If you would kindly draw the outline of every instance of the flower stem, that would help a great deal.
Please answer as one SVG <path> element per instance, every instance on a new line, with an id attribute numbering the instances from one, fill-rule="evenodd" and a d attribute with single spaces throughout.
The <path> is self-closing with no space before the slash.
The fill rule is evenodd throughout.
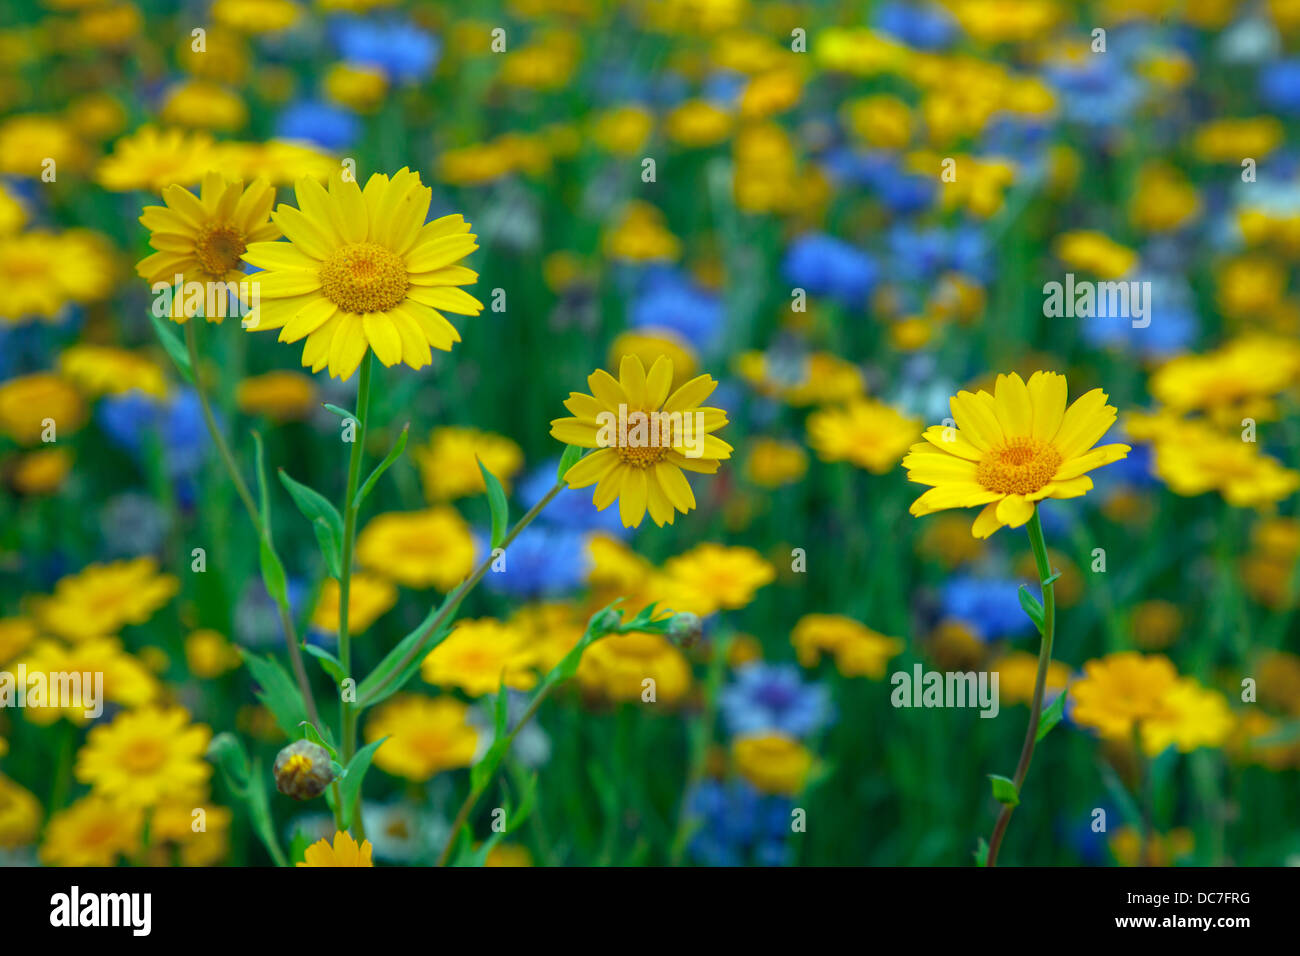
<path id="1" fill-rule="evenodd" d="M 360 367 L 356 408 L 356 428 L 350 451 L 343 511 L 343 536 L 340 559 L 338 656 L 345 676 L 351 679 L 350 588 L 356 535 L 357 509 L 355 502 L 359 484 L 369 417 L 373 358 L 373 353 L 367 350 Z M 340 707 L 341 735 L 343 765 L 346 767 L 355 753 L 358 712 L 355 702 L 344 697 Z M 364 840 L 364 831 L 359 806 L 354 825 L 359 839 Z"/>
<path id="2" fill-rule="evenodd" d="M 185 325 L 185 339 L 196 392 L 207 429 L 241 500 L 260 539 L 267 539 L 267 529 L 263 526 L 257 506 L 245 481 L 241 474 L 223 434 L 218 427 L 200 375 L 196 328 L 197 319 L 191 318 Z M 310 719 L 317 728 L 322 726 L 299 648 L 291 611 L 287 603 L 276 598 L 276 603 L 293 670 Z"/>
<path id="3" fill-rule="evenodd" d="M 1041 602 L 1043 610 L 1043 625 L 1037 671 L 1029 721 L 1020 756 L 1013 780 L 1017 793 L 1020 792 L 1030 766 L 1036 743 L 1054 638 L 1055 618 L 1054 582 L 1048 582 L 1052 575 L 1038 507 L 1036 506 L 1027 527 L 1040 581 Z M 1004 804 L 996 822 L 989 844 L 986 866 L 993 868 L 1014 807 Z"/>

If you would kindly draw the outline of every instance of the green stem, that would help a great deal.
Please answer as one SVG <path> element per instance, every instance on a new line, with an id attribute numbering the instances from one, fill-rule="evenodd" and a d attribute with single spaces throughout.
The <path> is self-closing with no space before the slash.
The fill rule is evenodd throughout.
<path id="1" fill-rule="evenodd" d="M 340 567 L 338 652 L 344 675 L 351 679 L 350 589 L 356 533 L 357 511 L 355 500 L 360 480 L 360 475 L 369 418 L 373 353 L 368 349 L 360 366 L 356 410 L 356 428 L 349 457 L 343 514 L 343 535 Z M 341 704 L 340 713 L 343 766 L 347 766 L 355 752 L 358 714 L 356 703 L 345 698 Z M 359 810 L 354 824 L 359 838 L 364 840 L 364 831 Z"/>
<path id="2" fill-rule="evenodd" d="M 1044 614 L 1042 637 L 1029 723 L 1013 780 L 1018 795 L 1029 769 L 1035 747 L 1053 644 L 1055 627 L 1054 583 L 1047 583 L 1052 574 L 1037 505 L 1028 524 L 1028 533 L 1040 580 L 1041 600 Z M 990 840 L 986 866 L 993 868 L 1014 807 L 1004 803 Z"/>

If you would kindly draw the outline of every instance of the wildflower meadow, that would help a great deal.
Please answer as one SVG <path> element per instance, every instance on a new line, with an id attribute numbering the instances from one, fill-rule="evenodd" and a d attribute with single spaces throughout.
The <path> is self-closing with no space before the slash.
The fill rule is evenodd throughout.
<path id="1" fill-rule="evenodd" d="M 1282 867 L 1300 864 L 1300 4 L 1287 0 L 481 0 L 6 0 L 0 12 L 0 863 L 7 867 Z"/>

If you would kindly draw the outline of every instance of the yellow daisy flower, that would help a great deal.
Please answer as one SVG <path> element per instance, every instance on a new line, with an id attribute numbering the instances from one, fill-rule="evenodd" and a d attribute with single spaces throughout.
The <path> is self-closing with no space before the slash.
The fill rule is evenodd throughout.
<path id="1" fill-rule="evenodd" d="M 373 518 L 358 536 L 356 548 L 357 560 L 364 567 L 408 587 L 421 588 L 433 586 L 446 594 L 471 574 L 474 566 L 475 548 L 469 526 L 456 510 L 448 506 L 440 506 L 425 511 L 384 513 Z"/>
<path id="2" fill-rule="evenodd" d="M 359 846 L 357 842 L 347 831 L 336 831 L 332 846 L 324 837 L 304 850 L 304 860 L 296 863 L 296 867 L 373 867 L 372 854 L 372 844 L 366 839 Z"/>
<path id="3" fill-rule="evenodd" d="M 161 191 L 165 206 L 146 206 L 139 221 L 151 231 L 150 244 L 156 251 L 138 263 L 135 271 L 151 285 L 158 283 L 173 284 L 179 274 L 185 283 L 238 283 L 248 279 L 240 259 L 250 243 L 278 238 L 280 230 L 268 220 L 276 191 L 264 180 L 257 180 L 245 189 L 241 181 L 231 181 L 215 170 L 204 174 L 198 197 L 181 185 L 171 184 Z M 187 297 L 177 294 L 170 318 L 181 323 L 192 313 L 180 307 Z M 228 314 L 228 296 L 217 297 L 217 314 L 204 316 L 210 322 L 218 322 Z"/>
<path id="4" fill-rule="evenodd" d="M 584 653 L 580 661 L 577 678 L 584 691 L 615 701 L 624 700 L 641 701 L 648 690 L 647 679 L 653 680 L 654 700 L 659 703 L 674 703 L 683 698 L 691 686 L 692 674 L 690 665 L 682 651 L 668 639 L 658 634 L 634 632 L 609 636 L 591 645 Z"/>
<path id="5" fill-rule="evenodd" d="M 54 423 L 57 437 L 61 438 L 78 430 L 86 422 L 87 414 L 84 400 L 75 388 L 53 373 L 40 372 L 13 378 L 0 384 L 0 433 L 23 445 L 37 445 L 46 434 L 49 419 Z"/>
<path id="6" fill-rule="evenodd" d="M 72 642 L 117 634 L 125 624 L 142 624 L 177 593 L 180 583 L 171 575 L 160 573 L 155 558 L 141 557 L 135 559 L 89 565 L 78 573 L 59 579 L 51 596 L 34 600 L 32 610 L 38 622 L 44 629 Z"/>
<path id="7" fill-rule="evenodd" d="M 471 766 L 477 749 L 478 733 L 468 721 L 468 705 L 451 697 L 432 698 L 402 693 L 376 709 L 366 728 L 366 742 L 388 738 L 374 753 L 374 764 L 388 773 L 415 781 L 424 781 L 445 770 Z"/>
<path id="8" fill-rule="evenodd" d="M 431 346 L 448 352 L 461 336 L 439 310 L 477 316 L 484 306 L 458 287 L 476 281 L 477 274 L 457 263 L 478 248 L 471 226 L 458 214 L 425 223 L 433 191 L 421 183 L 419 175 L 404 167 L 392 177 L 375 173 L 364 188 L 335 172 L 327 191 L 311 177 L 300 178 L 295 189 L 298 209 L 281 203 L 271 217 L 289 241 L 285 243 L 254 242 L 244 254 L 244 260 L 267 271 L 255 277 L 261 303 L 244 321 L 250 331 L 281 329 L 279 341 L 293 342 L 306 338 L 302 364 L 318 371 L 327 367 L 331 376 L 349 379 L 370 348 L 386 367 L 402 361 L 416 370 L 432 363 Z"/>
<path id="9" fill-rule="evenodd" d="M 213 768 L 203 759 L 212 735 L 210 729 L 203 724 L 191 724 L 189 714 L 181 708 L 161 709 L 152 707 L 118 714 L 111 724 L 94 726 L 89 733 L 86 743 L 78 754 L 75 769 L 76 780 L 91 785 L 95 793 L 119 804 L 135 807 L 148 807 L 170 799 L 200 799 Z"/>
<path id="10" fill-rule="evenodd" d="M 102 187 L 115 193 L 141 189 L 160 194 L 167 186 L 178 183 L 184 185 L 199 182 L 206 171 L 218 165 L 214 158 L 214 140 L 206 133 L 188 133 L 178 129 L 159 130 L 151 126 L 146 126 L 117 141 L 112 154 L 101 160 L 96 171 L 96 179 Z"/>
<path id="11" fill-rule="evenodd" d="M 396 586 L 386 579 L 375 575 L 362 572 L 351 575 L 349 606 L 349 631 L 353 637 L 364 632 L 396 603 L 398 595 Z M 340 625 L 340 584 L 335 578 L 327 578 L 323 585 L 311 621 L 312 627 L 328 633 L 337 633 Z"/>
<path id="12" fill-rule="evenodd" d="M 447 426 L 433 429 L 426 445 L 413 449 L 412 456 L 419 468 L 426 497 L 432 503 L 485 493 L 486 489 L 479 462 L 498 479 L 508 495 L 512 477 L 523 467 L 524 457 L 521 448 L 509 438 L 473 428 Z"/>
<path id="13" fill-rule="evenodd" d="M 847 461 L 874 474 L 882 474 L 891 469 L 905 453 L 920 429 L 921 423 L 878 401 L 863 398 L 855 401 L 842 409 L 826 408 L 810 415 L 807 424 L 810 443 L 821 459 L 828 462 Z"/>
<path id="14" fill-rule="evenodd" d="M 497 692 L 503 677 L 507 686 L 520 690 L 530 690 L 536 683 L 536 675 L 532 670 L 536 657 L 528 632 L 511 624 L 488 618 L 459 621 L 449 635 L 424 658 L 421 667 L 421 676 L 426 682 L 445 687 L 458 687 L 471 697 Z"/>
<path id="15" fill-rule="evenodd" d="M 795 739 L 780 733 L 773 732 L 739 737 L 733 742 L 732 754 L 738 773 L 764 793 L 793 795 L 802 790 L 813 764 L 812 754 Z"/>
<path id="16" fill-rule="evenodd" d="M 30 319 L 54 322 L 61 320 L 65 306 L 73 303 L 86 304 L 104 298 L 111 290 L 114 269 L 110 249 L 102 237 L 88 231 L 74 230 L 58 234 L 38 230 L 0 237 L 0 321 L 14 323 Z"/>
<path id="17" fill-rule="evenodd" d="M 314 381 L 303 373 L 285 370 L 275 370 L 261 375 L 244 379 L 236 387 L 236 403 L 241 412 L 250 416 L 263 415 L 277 422 L 282 422 L 306 418 L 317 406 L 317 391 Z"/>
<path id="18" fill-rule="evenodd" d="M 40 827 L 42 816 L 42 806 L 33 794 L 7 777 L 0 775 L 0 848 L 11 848 L 25 845 L 33 841 Z"/>
<path id="19" fill-rule="evenodd" d="M 92 794 L 53 815 L 49 821 L 39 853 L 42 864 L 57 866 L 113 866 L 120 856 L 130 856 L 138 849 L 142 827 L 142 814 L 139 808 L 124 807 Z"/>
<path id="20" fill-rule="evenodd" d="M 664 565 L 664 574 L 657 583 L 664 594 L 664 605 L 677 611 L 706 616 L 722 609 L 740 609 L 752 602 L 758 589 L 771 583 L 776 577 L 775 568 L 756 551 L 746 547 L 728 547 L 713 543 L 704 543 L 683 554 L 670 559 Z"/>
<path id="21" fill-rule="evenodd" d="M 115 347 L 82 342 L 70 346 L 59 355 L 58 371 L 90 397 L 123 394 L 135 389 L 160 398 L 165 397 L 167 390 L 166 378 L 161 366 L 138 353 Z"/>
<path id="22" fill-rule="evenodd" d="M 623 357 L 618 380 L 603 370 L 596 370 L 587 379 L 593 395 L 573 392 L 564 405 L 576 417 L 552 420 L 551 436 L 569 445 L 598 450 L 575 463 L 563 477 L 571 489 L 596 485 L 592 501 L 600 511 L 618 499 L 623 526 L 638 527 L 647 511 L 658 526 L 673 523 L 676 512 L 687 513 L 697 505 L 683 470 L 713 475 L 721 461 L 730 457 L 733 447 L 710 433 L 728 424 L 724 410 L 699 406 L 718 386 L 709 374 L 700 375 L 669 394 L 673 373 L 673 362 L 661 356 L 647 372 L 637 355 Z"/>
<path id="23" fill-rule="evenodd" d="M 903 460 L 910 480 L 933 487 L 914 502 L 909 510 L 915 517 L 950 508 L 984 506 L 971 529 L 975 537 L 986 538 L 1002 526 L 1021 527 L 1033 516 L 1036 502 L 1043 499 L 1080 497 L 1093 487 L 1086 472 L 1124 458 L 1131 448 L 1123 444 L 1094 445 L 1115 421 L 1117 412 L 1101 389 L 1091 390 L 1066 408 L 1067 386 L 1064 375 L 1037 370 L 1026 383 L 1016 374 L 998 375 L 994 393 L 961 391 L 949 400 L 955 426 L 931 426 Z"/>

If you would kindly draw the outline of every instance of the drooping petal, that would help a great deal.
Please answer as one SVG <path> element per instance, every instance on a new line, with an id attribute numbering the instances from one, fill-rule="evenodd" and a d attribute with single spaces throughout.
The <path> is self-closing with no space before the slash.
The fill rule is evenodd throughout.
<path id="1" fill-rule="evenodd" d="M 1022 495 L 1008 495 L 998 503 L 997 512 L 998 520 L 1011 527 L 1020 527 L 1032 518 L 1035 506 Z"/>

